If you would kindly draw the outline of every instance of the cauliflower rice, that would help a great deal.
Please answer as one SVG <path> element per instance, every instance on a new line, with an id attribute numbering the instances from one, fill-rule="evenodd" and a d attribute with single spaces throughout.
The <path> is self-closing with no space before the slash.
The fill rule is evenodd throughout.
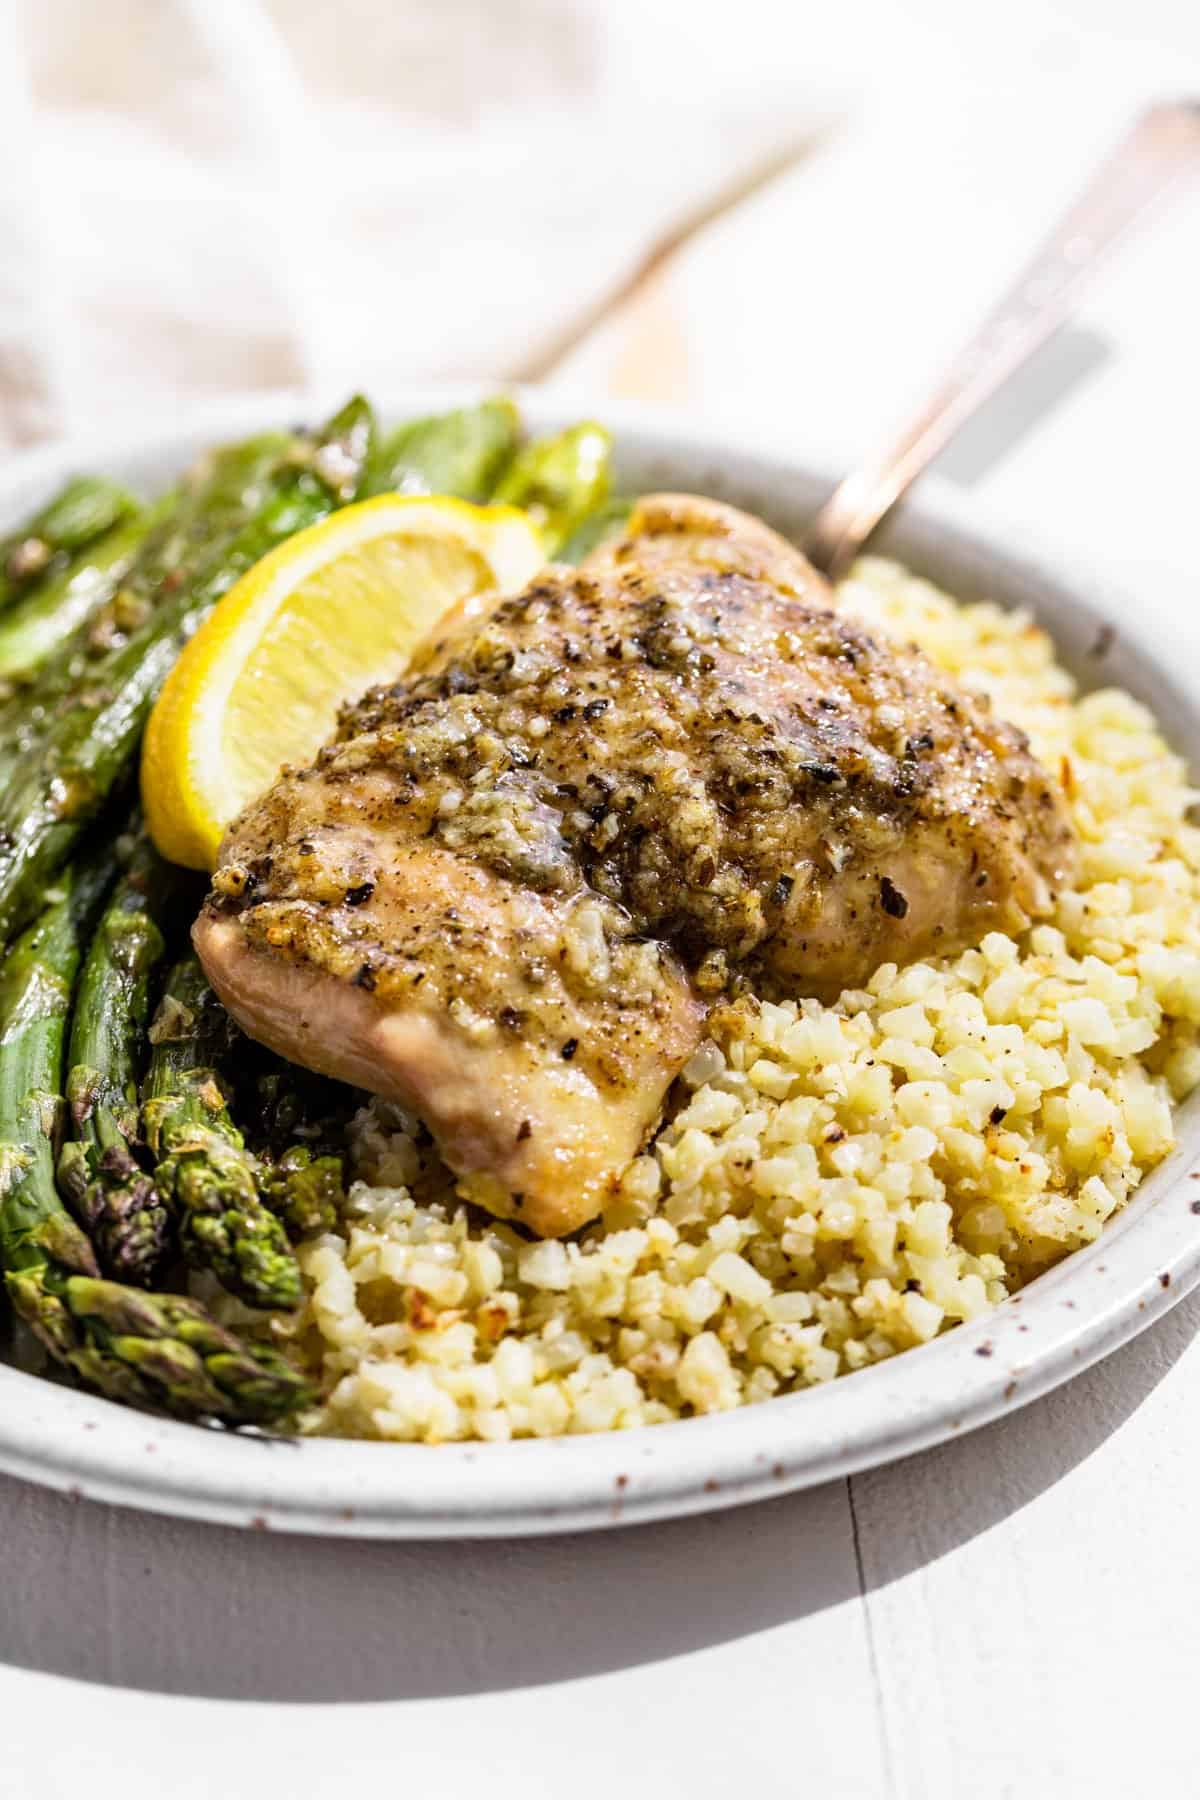
<path id="1" fill-rule="evenodd" d="M 352 1131 L 356 1181 L 340 1229 L 299 1247 L 308 1296 L 298 1316 L 273 1319 L 270 1330 L 320 1379 L 325 1401 L 302 1420 L 307 1433 L 430 1442 L 611 1430 L 732 1408 L 853 1372 L 975 1317 L 1096 1235 L 1173 1143 L 1172 1105 L 1200 1080 L 1200 832 L 1187 822 L 1195 794 L 1148 711 L 1117 690 L 1077 697 L 1047 635 L 1025 616 L 989 605 L 961 606 L 894 564 L 868 558 L 841 589 L 841 603 L 882 630 L 917 642 L 938 666 L 991 695 L 997 711 L 1025 728 L 1044 763 L 1060 772 L 1081 845 L 1079 884 L 1060 898 L 1053 921 L 944 960 L 879 968 L 865 990 L 845 992 L 835 1005 L 741 1001 L 722 1008 L 684 1074 L 681 1106 L 625 1175 L 617 1204 L 575 1240 L 535 1242 L 463 1208 L 416 1123 L 379 1101 L 361 1111 Z"/>

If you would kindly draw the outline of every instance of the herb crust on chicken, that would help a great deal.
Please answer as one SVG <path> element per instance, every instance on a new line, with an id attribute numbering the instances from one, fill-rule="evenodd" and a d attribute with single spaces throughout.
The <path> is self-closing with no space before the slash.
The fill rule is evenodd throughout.
<path id="1" fill-rule="evenodd" d="M 573 1230 L 597 1213 L 656 1122 L 672 1081 L 702 1036 L 708 1008 L 732 986 L 831 998 L 884 963 L 946 953 L 1044 914 L 1074 865 L 1064 801 L 1020 734 L 909 648 L 882 642 L 836 610 L 827 587 L 798 552 L 757 520 L 708 499 L 658 494 L 638 503 L 625 534 L 574 569 L 550 567 L 519 595 L 467 602 L 403 678 L 345 709 L 336 737 L 307 769 L 288 769 L 229 831 L 195 941 L 214 989 L 245 1029 L 291 1059 L 399 1099 L 424 1117 L 466 1197 L 545 1236 Z"/>

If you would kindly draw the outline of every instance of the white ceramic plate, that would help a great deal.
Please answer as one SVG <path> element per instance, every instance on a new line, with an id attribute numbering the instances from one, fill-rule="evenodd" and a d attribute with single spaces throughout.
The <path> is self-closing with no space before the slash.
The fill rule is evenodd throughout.
<path id="1" fill-rule="evenodd" d="M 1101 1237 L 988 1316 L 923 1347 L 826 1386 L 729 1414 L 616 1434 L 496 1445 L 418 1446 L 259 1439 L 160 1421 L 7 1367 L 0 1368 L 0 1469 L 90 1497 L 232 1524 L 367 1536 L 471 1536 L 525 1534 L 638 1521 L 750 1501 L 905 1455 L 1027 1403 L 1136 1335 L 1200 1278 L 1200 1135 L 1199 1095 L 1180 1110 L 1178 1147 Z M 1012 550 L 1014 535 L 932 484 L 883 533 L 879 546 L 957 594 L 1028 606 L 1054 634 L 1062 656 L 1087 685 L 1118 683 L 1150 703 L 1176 746 L 1200 767 L 1200 682 L 1155 661 L 1140 613 L 1104 598 L 1074 558 Z M 832 485 L 836 471 L 791 466 L 664 418 L 604 405 L 617 436 L 623 488 L 684 488 L 730 498 L 796 534 Z M 205 444 L 318 411 L 284 396 L 229 405 L 131 443 L 96 442 L 35 454 L 0 470 L 0 529 L 71 469 L 94 466 L 148 488 L 164 485 Z M 464 392 L 442 388 L 400 394 L 389 411 L 397 417 L 460 402 Z M 526 418 L 534 429 L 553 428 L 581 414 L 531 392 L 522 397 Z"/>

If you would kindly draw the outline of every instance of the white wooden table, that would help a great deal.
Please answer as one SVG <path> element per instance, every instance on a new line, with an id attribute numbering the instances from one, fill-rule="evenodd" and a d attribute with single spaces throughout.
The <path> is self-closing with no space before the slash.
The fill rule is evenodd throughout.
<path id="1" fill-rule="evenodd" d="M 518 1800 L 569 1792 L 579 1800 L 657 1792 L 723 1800 L 731 1794 L 825 1793 L 846 1800 L 1101 1796 L 1195 1790 L 1196 1546 L 1194 1479 L 1200 1464 L 1200 1300 L 1192 1300 L 1134 1345 L 1047 1400 L 958 1444 L 833 1486 L 703 1520 L 507 1545 L 350 1545 L 186 1527 L 0 1483 L 4 1596 L 0 1619 L 0 1724 L 6 1792 L 46 1800 L 128 1794 L 137 1775 L 176 1800 L 303 1794 L 307 1800 L 341 1800 L 347 1778 L 392 1780 L 399 1791 Z"/>
<path id="2" fill-rule="evenodd" d="M 507 1799 L 820 1794 L 843 1800 L 990 1800 L 1196 1791 L 1200 1433 L 1200 1295 L 1134 1344 L 1050 1398 L 966 1440 L 852 1481 L 707 1519 L 547 1541 L 449 1546 L 331 1544 L 193 1527 L 70 1501 L 0 1480 L 0 1792 L 20 1800 L 108 1799 L 148 1788 L 173 1800 L 288 1795 L 343 1800 L 350 1782 L 382 1781 L 379 1791 Z M 1055 200 L 1096 143 L 1163 72 L 1147 36 L 1095 65 L 1028 63 L 1018 106 L 997 87 L 921 121 L 886 112 L 697 242 L 570 358 L 561 380 L 688 405 L 795 444 L 854 447 L 910 393 Z M 952 478 L 1068 537 L 1103 539 L 1123 580 L 1181 653 L 1200 650 L 1194 532 L 1200 464 L 1195 442 L 1200 197 L 1156 227 L 1079 324 L 946 462 Z M 847 237 L 830 274 L 823 266 L 847 191 L 862 197 L 868 239 Z M 1149 9 L 1161 38 L 1169 24 L 1200 58 L 1200 27 L 1162 1 Z M 1071 88 L 1073 129 L 1053 133 L 1051 100 Z M 987 154 L 1006 129 L 1026 154 Z"/>

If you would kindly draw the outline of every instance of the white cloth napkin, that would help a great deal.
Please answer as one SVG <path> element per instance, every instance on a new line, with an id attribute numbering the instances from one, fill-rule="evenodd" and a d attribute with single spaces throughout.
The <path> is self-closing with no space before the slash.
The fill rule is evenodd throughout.
<path id="1" fill-rule="evenodd" d="M 612 393 L 684 405 L 710 422 L 842 466 L 900 416 L 1132 115 L 1151 99 L 1200 92 L 1200 9 L 1186 0 L 1014 0 L 993 9 L 940 0 L 532 0 L 0 0 L 0 448 L 93 425 L 105 431 L 237 389 L 289 387 L 386 389 L 412 377 L 548 375 L 596 405 Z M 1189 383 L 1200 289 L 1200 193 L 1171 207 L 1115 267 L 1075 325 L 992 408 L 946 468 L 1012 506 L 1144 542 L 1194 513 L 1193 394 Z"/>
<path id="2" fill-rule="evenodd" d="M 405 378 L 539 373 L 676 222 L 802 142 L 829 112 L 837 76 L 816 74 L 794 55 L 794 18 L 770 0 L 739 0 L 736 30 L 722 0 L 400 0 L 103 0 L 0 0 L 0 439 L 15 442 L 173 407 L 200 396 L 249 387 L 392 385 Z"/>

